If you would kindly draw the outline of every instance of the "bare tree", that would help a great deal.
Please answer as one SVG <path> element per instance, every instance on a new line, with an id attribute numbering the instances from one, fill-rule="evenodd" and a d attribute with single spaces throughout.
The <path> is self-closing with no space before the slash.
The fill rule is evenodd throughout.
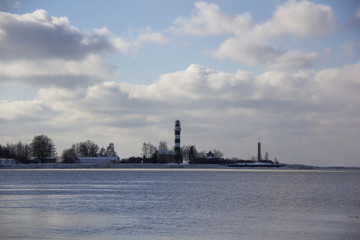
<path id="1" fill-rule="evenodd" d="M 185 145 L 181 147 L 181 151 L 182 153 L 183 159 L 185 162 L 189 162 L 190 160 L 190 147 L 192 146 L 188 145 Z"/>
<path id="2" fill-rule="evenodd" d="M 3 146 L 0 145 L 0 156 L 6 157 L 9 158 L 13 158 L 23 163 L 27 163 L 29 162 L 29 158 L 31 154 L 31 150 L 29 145 L 28 144 L 24 144 L 20 141 L 16 144 L 11 144 L 7 143 L 7 145 Z"/>
<path id="3" fill-rule="evenodd" d="M 180 149 L 182 149 L 182 153 L 183 159 L 184 160 L 188 162 L 192 162 L 197 156 L 197 151 L 195 146 L 191 145 L 185 145 Z"/>
<path id="4" fill-rule="evenodd" d="M 199 158 L 204 158 L 206 155 L 206 153 L 203 149 L 202 151 L 197 153 L 196 157 Z"/>
<path id="5" fill-rule="evenodd" d="M 75 148 L 75 144 L 73 144 L 71 148 L 63 150 L 63 152 L 61 158 L 63 163 L 75 163 L 75 162 L 77 158 Z"/>
<path id="6" fill-rule="evenodd" d="M 15 150 L 15 154 L 14 158 L 24 163 L 28 162 L 28 160 L 30 156 L 31 151 L 30 150 L 30 146 L 27 144 L 22 144 L 20 140 L 16 145 Z"/>
<path id="7" fill-rule="evenodd" d="M 216 158 L 220 158 L 223 157 L 223 153 L 219 150 L 214 149 L 212 152 L 214 153 L 214 157 Z"/>
<path id="8" fill-rule="evenodd" d="M 143 157 L 148 158 L 152 157 L 155 152 L 156 152 L 157 148 L 152 144 L 148 142 L 149 143 L 145 143 L 144 141 L 142 149 L 142 153 Z"/>
<path id="9" fill-rule="evenodd" d="M 113 143 L 109 143 L 108 147 L 106 148 L 106 152 L 105 152 L 107 156 L 112 156 L 116 155 L 116 153 L 115 148 Z"/>
<path id="10" fill-rule="evenodd" d="M 32 142 L 30 145 L 32 156 L 38 159 L 40 159 L 41 162 L 45 162 L 46 158 L 53 157 L 55 157 L 56 153 L 55 145 L 51 139 L 45 135 L 39 135 L 34 137 Z"/>
<path id="11" fill-rule="evenodd" d="M 103 146 L 100 150 L 98 155 L 101 156 L 105 156 L 106 155 L 106 151 L 104 147 Z"/>
<path id="12" fill-rule="evenodd" d="M 88 141 L 77 143 L 76 146 L 76 154 L 77 156 L 88 157 L 95 157 L 98 155 L 99 147 L 97 144 L 89 140 L 86 140 Z"/>
<path id="13" fill-rule="evenodd" d="M 167 142 L 165 141 L 160 141 L 159 144 L 158 149 L 161 150 L 168 150 Z"/>
<path id="14" fill-rule="evenodd" d="M 189 155 L 189 159 L 190 161 L 194 161 L 196 159 L 197 155 L 197 150 L 195 146 L 191 146 L 190 149 Z"/>

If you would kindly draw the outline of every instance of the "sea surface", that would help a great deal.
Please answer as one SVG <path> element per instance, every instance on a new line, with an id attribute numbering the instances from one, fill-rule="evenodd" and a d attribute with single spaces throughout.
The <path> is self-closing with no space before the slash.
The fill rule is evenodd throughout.
<path id="1" fill-rule="evenodd" d="M 144 240 L 183 239 L 225 240 L 230 239 L 302 239 L 330 240 L 347 239 L 360 240 L 360 170 L 290 170 L 200 169 L 124 169 L 26 170 L 16 170 L 0 170 L 0 239 L 140 239 Z"/>

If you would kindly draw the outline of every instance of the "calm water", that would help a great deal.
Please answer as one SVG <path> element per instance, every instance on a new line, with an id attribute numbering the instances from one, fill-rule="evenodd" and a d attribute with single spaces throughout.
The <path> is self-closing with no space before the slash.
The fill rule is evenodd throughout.
<path id="1" fill-rule="evenodd" d="M 296 171 L 262 170 L 123 170 L 0 170 L 0 239 L 207 239 L 327 239 L 360 239 L 360 171 Z"/>

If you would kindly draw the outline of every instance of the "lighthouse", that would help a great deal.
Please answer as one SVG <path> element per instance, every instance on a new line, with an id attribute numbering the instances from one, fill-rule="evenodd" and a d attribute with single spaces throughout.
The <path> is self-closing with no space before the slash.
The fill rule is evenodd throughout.
<path id="1" fill-rule="evenodd" d="M 181 125 L 179 120 L 176 120 L 175 122 L 175 126 L 174 130 L 175 134 L 175 145 L 174 149 L 175 153 L 175 162 L 177 163 L 181 163 L 182 161 L 182 159 L 180 149 L 180 139 Z"/>
<path id="2" fill-rule="evenodd" d="M 258 161 L 260 162 L 262 160 L 261 151 L 261 144 L 259 140 L 258 145 Z"/>

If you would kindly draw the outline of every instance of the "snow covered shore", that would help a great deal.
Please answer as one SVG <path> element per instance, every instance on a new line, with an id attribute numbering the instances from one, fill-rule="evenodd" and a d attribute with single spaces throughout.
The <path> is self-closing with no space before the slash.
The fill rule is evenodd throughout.
<path id="1" fill-rule="evenodd" d="M 202 168 L 206 169 L 210 169 L 229 168 L 226 166 L 214 164 L 192 164 L 192 165 L 184 163 L 180 164 L 171 163 L 165 164 L 138 164 L 134 163 L 124 164 L 61 164 L 55 163 L 57 164 L 20 164 L 8 165 L 0 166 L 0 169 L 167 169 L 178 168 L 197 169 Z"/>
<path id="2" fill-rule="evenodd" d="M 244 165 L 240 167 L 235 167 L 227 164 L 223 165 L 219 164 L 190 164 L 186 163 L 178 164 L 174 163 L 162 164 L 138 164 L 134 163 L 120 164 L 69 164 L 51 163 L 46 164 L 22 164 L 0 165 L 0 169 L 255 169 L 269 169 L 269 166 L 248 166 Z M 312 169 L 316 170 L 325 169 L 329 170 L 342 169 L 354 169 L 359 170 L 359 167 L 320 167 L 308 165 L 296 164 L 286 164 L 276 167 L 271 167 L 271 170 L 302 170 L 312 170 Z"/>

